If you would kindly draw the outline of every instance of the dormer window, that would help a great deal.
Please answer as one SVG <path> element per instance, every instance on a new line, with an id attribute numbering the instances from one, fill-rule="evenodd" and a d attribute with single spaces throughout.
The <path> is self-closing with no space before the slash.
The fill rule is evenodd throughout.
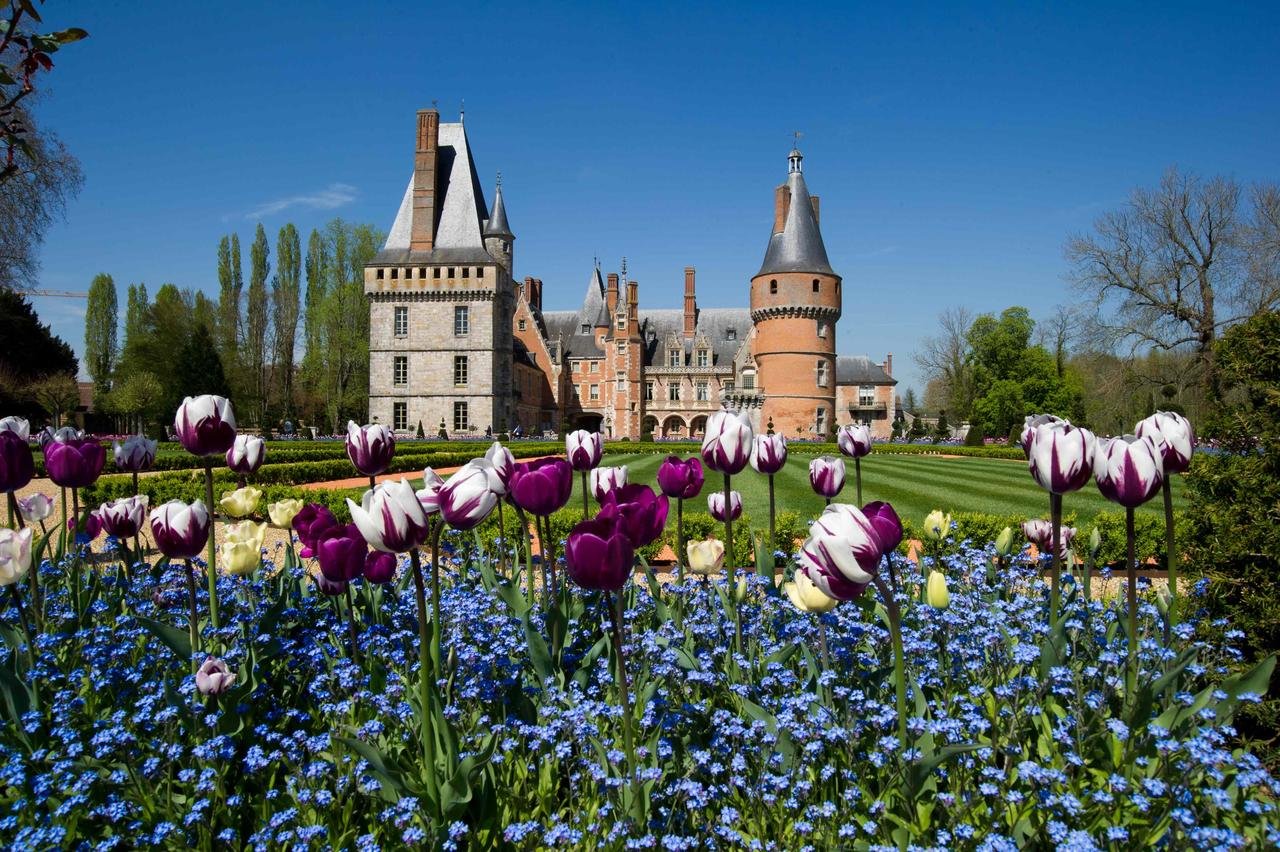
<path id="1" fill-rule="evenodd" d="M 582 323 L 580 329 L 580 333 L 585 334 L 591 334 L 591 325 L 588 323 Z"/>
<path id="2" fill-rule="evenodd" d="M 682 366 L 683 356 L 682 350 L 673 348 L 668 350 L 667 367 L 676 368 Z"/>
<path id="3" fill-rule="evenodd" d="M 726 339 L 730 341 L 736 341 L 737 335 L 736 328 L 731 327 L 726 330 Z"/>
<path id="4" fill-rule="evenodd" d="M 391 268 L 391 279 L 394 280 L 398 279 L 399 268 Z"/>
<path id="5" fill-rule="evenodd" d="M 384 274 L 385 270 L 379 267 L 376 271 L 376 280 L 384 280 Z"/>
<path id="6" fill-rule="evenodd" d="M 470 279 L 470 268 L 464 267 L 461 271 L 461 277 L 464 279 Z"/>
<path id="7" fill-rule="evenodd" d="M 696 366 L 706 368 L 709 364 L 709 355 L 708 350 L 704 348 L 699 348 L 696 353 Z"/>

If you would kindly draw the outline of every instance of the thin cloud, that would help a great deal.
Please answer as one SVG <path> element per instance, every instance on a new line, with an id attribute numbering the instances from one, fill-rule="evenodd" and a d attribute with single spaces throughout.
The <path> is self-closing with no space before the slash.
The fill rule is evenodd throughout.
<path id="1" fill-rule="evenodd" d="M 244 218 L 252 220 L 264 218 L 295 207 L 317 210 L 331 210 L 353 202 L 357 196 L 357 187 L 343 183 L 334 183 L 314 193 L 289 196 L 264 203 L 245 214 Z"/>

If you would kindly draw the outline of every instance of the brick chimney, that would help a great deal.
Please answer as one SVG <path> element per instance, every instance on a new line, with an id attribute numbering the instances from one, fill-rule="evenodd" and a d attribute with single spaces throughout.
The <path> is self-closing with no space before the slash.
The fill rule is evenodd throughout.
<path id="1" fill-rule="evenodd" d="M 543 283 L 541 279 L 533 279 L 534 298 L 531 303 L 531 307 L 538 312 L 542 312 L 543 300 Z"/>
<path id="2" fill-rule="evenodd" d="M 784 184 L 777 187 L 775 194 L 775 219 L 773 233 L 782 233 L 785 228 L 785 224 L 790 202 L 790 191 L 788 185 Z"/>
<path id="3" fill-rule="evenodd" d="M 436 175 L 438 156 L 439 115 L 437 109 L 418 110 L 413 188 L 413 209 L 410 242 L 410 249 L 414 251 L 431 251 L 434 246 L 434 236 L 436 221 Z"/>
<path id="4" fill-rule="evenodd" d="M 892 369 L 893 363 L 893 357 L 892 353 L 888 353 L 885 360 L 882 365 L 885 372 L 892 377 L 893 373 Z"/>
<path id="5" fill-rule="evenodd" d="M 685 277 L 684 310 L 684 338 L 691 339 L 695 336 L 697 315 L 695 288 L 695 269 L 687 266 L 684 271 Z"/>
<path id="6" fill-rule="evenodd" d="M 627 306 L 628 334 L 633 337 L 637 336 L 639 332 L 638 313 L 638 282 L 630 279 L 627 283 Z"/>
<path id="7" fill-rule="evenodd" d="M 611 322 L 616 311 L 619 295 L 619 277 L 617 273 L 609 273 L 607 277 L 606 300 L 606 309 Z"/>

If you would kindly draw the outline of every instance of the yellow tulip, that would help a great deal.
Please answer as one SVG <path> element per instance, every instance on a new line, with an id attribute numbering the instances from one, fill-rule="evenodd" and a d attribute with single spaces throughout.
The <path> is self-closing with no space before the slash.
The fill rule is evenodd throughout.
<path id="1" fill-rule="evenodd" d="M 300 511 L 305 503 L 299 499 L 285 499 L 268 505 L 268 512 L 272 525 L 282 529 L 290 528 L 292 520 Z"/>
<path id="2" fill-rule="evenodd" d="M 225 574 L 239 576 L 249 575 L 257 569 L 261 560 L 261 548 L 254 547 L 252 543 L 240 542 L 224 542 L 219 548 L 219 554 L 218 563 Z"/>
<path id="3" fill-rule="evenodd" d="M 791 602 L 799 611 L 818 614 L 830 612 L 839 602 L 829 597 L 816 586 L 803 571 L 796 571 L 793 580 L 784 584 L 784 589 Z"/>
<path id="4" fill-rule="evenodd" d="M 687 542 L 688 571 L 704 576 L 721 571 L 724 557 L 724 543 L 713 538 L 705 541 L 691 541 Z"/>
<path id="5" fill-rule="evenodd" d="M 940 510 L 933 510 L 925 519 L 922 534 L 925 538 L 937 541 L 943 541 L 950 532 L 952 520 L 950 514 L 945 514 Z"/>
<path id="6" fill-rule="evenodd" d="M 746 598 L 748 590 L 748 584 L 746 576 L 740 576 L 737 581 L 734 591 L 734 600 L 736 604 L 741 604 Z"/>
<path id="7" fill-rule="evenodd" d="M 226 542 L 250 544 L 262 549 L 264 543 L 267 527 L 267 523 L 255 523 L 251 521 L 244 521 L 239 523 L 227 524 L 224 529 Z"/>
<path id="8" fill-rule="evenodd" d="M 234 491 L 224 492 L 219 504 L 223 512 L 228 516 L 236 518 L 242 518 L 251 514 L 255 511 L 263 493 L 258 489 L 248 486 Z"/>
<path id="9" fill-rule="evenodd" d="M 937 570 L 930 572 L 926 588 L 926 601 L 929 606 L 938 609 L 946 609 L 950 602 L 950 597 L 945 576 L 942 572 Z"/>

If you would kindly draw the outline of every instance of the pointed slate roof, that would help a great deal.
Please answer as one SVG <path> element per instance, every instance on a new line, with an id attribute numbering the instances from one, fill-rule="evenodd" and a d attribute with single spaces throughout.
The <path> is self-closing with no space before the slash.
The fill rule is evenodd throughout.
<path id="1" fill-rule="evenodd" d="M 487 237 L 492 236 L 515 238 L 508 222 L 503 198 L 501 182 L 496 185 L 494 204 L 492 214 L 485 223 L 483 234 Z"/>
<path id="2" fill-rule="evenodd" d="M 838 356 L 836 360 L 836 385 L 888 384 L 896 385 L 897 381 L 886 372 L 881 364 L 875 363 L 866 355 L 859 356 Z"/>
<path id="3" fill-rule="evenodd" d="M 578 324 L 590 324 L 593 329 L 599 325 L 609 325 L 605 295 L 605 286 L 599 268 L 595 267 L 590 276 L 582 307 L 578 313 Z"/>
<path id="4" fill-rule="evenodd" d="M 787 183 L 791 195 L 783 232 L 772 234 L 762 266 L 757 275 L 786 272 L 797 272 L 835 274 L 830 265 L 817 220 L 813 212 L 810 196 L 802 174 L 800 151 L 791 151 L 789 158 L 791 165 Z"/>

